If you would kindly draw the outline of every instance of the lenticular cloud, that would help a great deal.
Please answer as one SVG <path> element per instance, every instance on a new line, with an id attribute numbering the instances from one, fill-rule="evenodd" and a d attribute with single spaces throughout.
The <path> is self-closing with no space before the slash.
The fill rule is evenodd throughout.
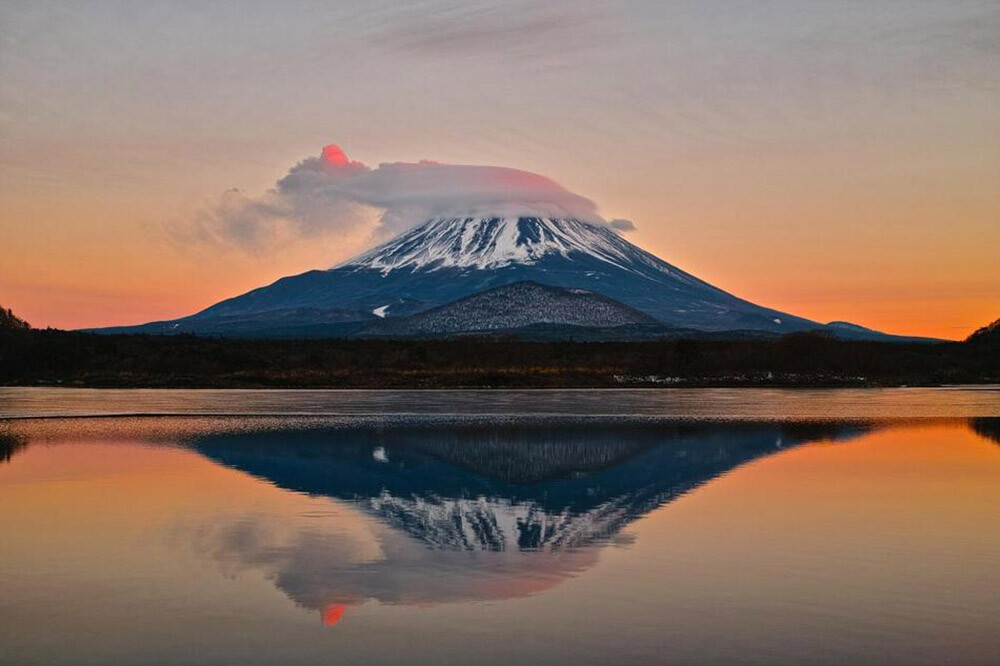
<path id="1" fill-rule="evenodd" d="M 338 145 L 329 145 L 317 156 L 301 160 L 269 190 L 260 196 L 252 197 L 235 190 L 225 193 L 209 216 L 216 236 L 251 247 L 258 247 L 278 235 L 317 236 L 332 232 L 354 231 L 367 225 L 371 236 L 378 238 L 398 233 L 429 218 L 447 216 L 519 216 L 568 217 L 609 226 L 620 231 L 635 229 L 627 220 L 604 221 L 593 201 L 569 191 L 547 177 L 517 169 L 501 167 L 445 164 L 429 161 L 414 163 L 382 163 L 376 169 L 350 159 Z"/>

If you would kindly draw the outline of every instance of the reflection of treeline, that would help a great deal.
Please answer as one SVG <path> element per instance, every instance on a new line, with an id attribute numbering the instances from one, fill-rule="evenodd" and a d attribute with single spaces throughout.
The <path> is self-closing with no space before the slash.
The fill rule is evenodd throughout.
<path id="1" fill-rule="evenodd" d="M 588 425 L 539 426 L 528 428 L 514 426 L 483 428 L 461 426 L 431 431 L 407 433 L 385 438 L 387 442 L 400 443 L 453 464 L 508 482 L 525 483 L 576 473 L 584 474 L 616 464 L 662 442 L 667 428 L 603 427 Z"/>
<path id="2" fill-rule="evenodd" d="M 8 384 L 56 384 L 102 386 L 307 387 L 418 387 L 491 386 L 526 387 L 684 385 L 855 385 L 925 384 L 1000 381 L 1000 346 L 968 343 L 887 343 L 838 340 L 818 334 L 796 334 L 773 340 L 674 340 L 630 342 L 531 342 L 514 339 L 392 340 L 264 340 L 201 338 L 186 336 L 109 336 L 49 330 L 0 332 L 0 382 Z"/>
<path id="3" fill-rule="evenodd" d="M 27 446 L 27 439 L 21 436 L 3 433 L 0 433 L 0 462 L 8 462 L 13 456 L 16 453 Z"/>
<path id="4" fill-rule="evenodd" d="M 970 427 L 978 434 L 1000 444 L 1000 418 L 974 418 L 970 420 Z"/>
<path id="5" fill-rule="evenodd" d="M 484 427 L 451 427 L 446 429 L 405 432 L 386 438 L 386 442 L 409 447 L 465 469 L 507 482 L 527 484 L 578 474 L 589 475 L 627 460 L 666 443 L 683 446 L 699 444 L 689 451 L 684 447 L 686 462 L 723 462 L 743 456 L 747 451 L 770 451 L 777 437 L 787 446 L 824 439 L 850 439 L 871 430 L 871 424 L 811 423 L 741 423 L 713 424 L 680 422 L 676 423 L 602 425 L 590 424 Z"/>

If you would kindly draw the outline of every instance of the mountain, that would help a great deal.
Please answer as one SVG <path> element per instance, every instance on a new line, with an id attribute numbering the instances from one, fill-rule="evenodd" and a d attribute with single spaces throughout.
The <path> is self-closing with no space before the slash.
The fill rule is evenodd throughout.
<path id="1" fill-rule="evenodd" d="M 361 334 L 405 336 L 428 336 L 458 333 L 520 329 L 524 327 L 544 325 L 607 328 L 636 324 L 659 325 L 653 317 L 605 296 L 581 289 L 567 289 L 549 286 L 530 281 L 523 281 L 490 289 L 408 317 L 386 318 L 362 330 Z"/>
<path id="2" fill-rule="evenodd" d="M 985 345 L 1000 346 L 1000 318 L 977 330 L 967 338 L 967 342 L 977 344 Z"/>
<path id="3" fill-rule="evenodd" d="M 15 315 L 11 309 L 0 306 L 0 330 L 27 330 L 31 328 L 29 324 Z"/>
<path id="4" fill-rule="evenodd" d="M 876 330 L 848 322 L 838 321 L 833 321 L 826 324 L 823 331 L 841 339 L 850 340 L 890 340 L 898 342 L 918 342 L 922 343 L 941 342 L 941 339 L 917 336 L 911 336 L 889 335 Z"/>
<path id="5" fill-rule="evenodd" d="M 747 330 L 782 333 L 825 328 L 822 324 L 750 303 L 696 278 L 632 244 L 605 225 L 576 220 L 533 217 L 451 218 L 435 218 L 353 259 L 327 270 L 316 270 L 280 279 L 272 284 L 226 300 L 193 315 L 178 320 L 106 329 L 101 332 L 176 333 L 259 336 L 271 334 L 317 336 L 353 334 L 367 322 L 414 314 L 500 286 L 525 281 L 600 294 L 646 314 L 667 327 L 717 331 Z"/>

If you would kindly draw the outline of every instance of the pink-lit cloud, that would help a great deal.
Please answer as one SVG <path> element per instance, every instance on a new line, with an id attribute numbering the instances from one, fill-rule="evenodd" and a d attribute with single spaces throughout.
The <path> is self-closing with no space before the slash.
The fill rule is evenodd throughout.
<path id="1" fill-rule="evenodd" d="M 593 201 L 572 192 L 545 176 L 517 169 L 503 167 L 445 164 L 431 161 L 383 163 L 374 169 L 350 159 L 338 145 L 326 145 L 319 156 L 301 160 L 267 192 L 254 197 L 237 190 L 228 191 L 202 221 L 204 231 L 217 239 L 256 248 L 282 235 L 305 237 L 366 229 L 373 240 L 393 235 L 431 218 L 446 216 L 522 216 L 569 217 L 605 225 L 622 232 L 635 229 L 629 220 L 604 221 Z"/>

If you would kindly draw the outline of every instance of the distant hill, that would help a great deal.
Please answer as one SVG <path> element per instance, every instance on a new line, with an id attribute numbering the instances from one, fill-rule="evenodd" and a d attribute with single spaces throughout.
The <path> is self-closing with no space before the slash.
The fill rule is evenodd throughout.
<path id="1" fill-rule="evenodd" d="M 31 328 L 30 324 L 16 316 L 11 309 L 0 306 L 0 330 L 27 330 Z"/>
<path id="2" fill-rule="evenodd" d="M 894 335 L 882 333 L 872 329 L 848 322 L 840 321 L 833 321 L 826 324 L 825 329 L 818 329 L 832 334 L 841 339 L 848 340 L 879 340 L 899 342 L 923 342 L 927 343 L 942 342 L 940 339 L 918 336 Z"/>
<path id="3" fill-rule="evenodd" d="M 967 338 L 967 342 L 975 344 L 987 344 L 1000 346 L 1000 318 L 979 329 L 973 333 Z"/>
<path id="4" fill-rule="evenodd" d="M 589 290 L 564 288 L 545 285 L 532 281 L 521 281 L 480 292 L 408 317 L 386 319 L 370 325 L 361 331 L 361 335 L 428 336 L 503 330 L 512 331 L 528 327 L 554 327 L 609 328 L 637 325 L 661 327 L 654 318 L 628 305 Z"/>

